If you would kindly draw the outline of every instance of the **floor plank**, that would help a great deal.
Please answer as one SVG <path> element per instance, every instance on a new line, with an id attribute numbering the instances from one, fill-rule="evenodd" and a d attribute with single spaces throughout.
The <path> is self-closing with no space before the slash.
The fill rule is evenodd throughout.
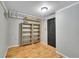
<path id="1" fill-rule="evenodd" d="M 48 45 L 45 45 L 41 43 L 36 43 L 38 44 L 34 44 L 25 46 L 15 47 L 8 49 L 8 51 L 6 57 L 7 58 L 63 58 L 63 56 L 57 53 L 56 52 L 57 49 Z"/>

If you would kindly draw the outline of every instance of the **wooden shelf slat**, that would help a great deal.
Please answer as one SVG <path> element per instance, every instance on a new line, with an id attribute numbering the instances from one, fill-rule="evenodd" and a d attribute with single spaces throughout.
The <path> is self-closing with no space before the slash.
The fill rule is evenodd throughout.
<path id="1" fill-rule="evenodd" d="M 36 20 L 24 19 L 26 21 L 30 21 L 37 22 L 41 22 L 37 20 Z"/>
<path id="2" fill-rule="evenodd" d="M 22 31 L 22 33 L 31 33 L 31 31 Z"/>
<path id="3" fill-rule="evenodd" d="M 33 37 L 30 35 L 24 35 L 21 37 Z"/>
<path id="4" fill-rule="evenodd" d="M 32 28 L 35 29 L 40 29 L 38 28 Z"/>
<path id="5" fill-rule="evenodd" d="M 40 24 L 32 24 L 35 26 L 40 26 Z"/>
<path id="6" fill-rule="evenodd" d="M 21 23 L 24 25 L 30 25 L 32 24 L 26 23 Z"/>
<path id="7" fill-rule="evenodd" d="M 39 33 L 41 31 L 32 31 L 35 33 Z"/>
<path id="8" fill-rule="evenodd" d="M 23 27 L 23 29 L 31 29 L 31 27 Z"/>
<path id="9" fill-rule="evenodd" d="M 39 35 L 32 35 L 35 36 L 41 36 Z"/>

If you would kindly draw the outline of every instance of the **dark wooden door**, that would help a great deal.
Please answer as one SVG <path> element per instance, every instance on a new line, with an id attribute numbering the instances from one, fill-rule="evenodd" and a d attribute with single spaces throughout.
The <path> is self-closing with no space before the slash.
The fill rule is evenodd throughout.
<path id="1" fill-rule="evenodd" d="M 55 29 L 56 31 L 55 26 L 55 18 L 50 18 L 52 19 L 48 19 L 47 24 L 48 24 L 47 28 L 48 26 L 48 44 L 54 47 L 56 47 L 56 40 Z"/>

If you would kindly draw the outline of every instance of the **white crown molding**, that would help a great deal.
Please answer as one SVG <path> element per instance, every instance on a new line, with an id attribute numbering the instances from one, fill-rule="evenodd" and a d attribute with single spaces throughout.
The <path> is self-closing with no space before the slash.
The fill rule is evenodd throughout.
<path id="1" fill-rule="evenodd" d="M 8 10 L 4 2 L 2 1 L 0 1 L 0 3 L 2 7 L 4 10 L 4 11 L 8 11 Z"/>
<path id="2" fill-rule="evenodd" d="M 79 4 L 79 2 L 76 2 L 72 4 L 59 10 L 55 13 L 63 12 L 62 11 L 64 10 L 76 5 Z"/>

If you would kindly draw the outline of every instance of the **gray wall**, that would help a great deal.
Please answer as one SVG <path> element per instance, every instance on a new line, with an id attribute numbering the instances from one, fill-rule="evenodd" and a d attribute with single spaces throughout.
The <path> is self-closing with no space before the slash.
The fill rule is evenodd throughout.
<path id="1" fill-rule="evenodd" d="M 47 20 L 45 19 L 44 18 L 41 22 L 41 42 L 45 43 L 46 45 L 47 43 Z"/>
<path id="2" fill-rule="evenodd" d="M 9 32 L 8 30 L 9 34 L 9 47 L 13 47 L 19 45 L 20 40 L 19 39 L 19 23 L 23 22 L 22 21 L 18 19 L 10 19 L 9 17 L 8 22 L 9 26 L 8 24 Z"/>
<path id="3" fill-rule="evenodd" d="M 8 29 L 8 25 L 7 27 L 8 23 L 7 25 L 8 22 L 6 18 L 4 16 L 4 9 L 3 9 L 0 1 L 0 58 L 5 56 L 7 51 L 8 45 L 8 31 L 7 33 Z"/>
<path id="4" fill-rule="evenodd" d="M 72 58 L 77 57 L 79 58 L 79 3 L 70 7 L 68 7 L 56 13 L 56 41 L 57 45 L 56 43 L 58 49 L 60 49 L 58 51 L 64 54 L 69 57 L 74 57 Z"/>

